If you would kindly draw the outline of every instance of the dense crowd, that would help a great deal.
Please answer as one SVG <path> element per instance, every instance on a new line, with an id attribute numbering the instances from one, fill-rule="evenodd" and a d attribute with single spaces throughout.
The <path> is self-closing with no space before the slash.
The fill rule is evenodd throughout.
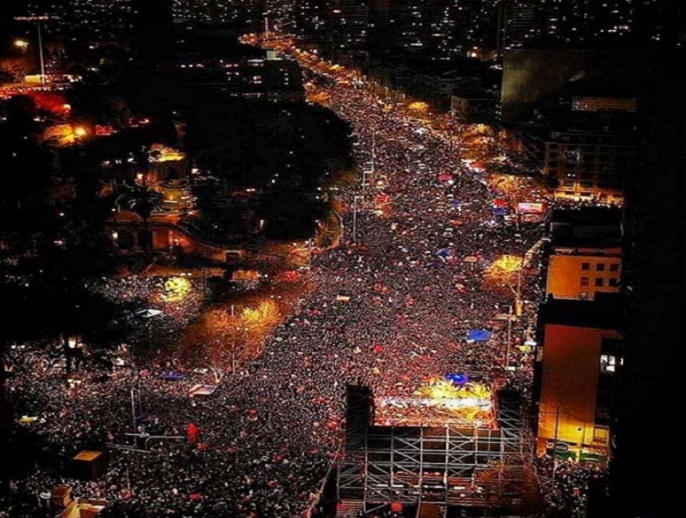
<path id="1" fill-rule="evenodd" d="M 319 288 L 297 306 L 289 320 L 277 329 L 267 345 L 262 363 L 228 374 L 213 395 L 190 397 L 188 392 L 195 384 L 212 383 L 211 375 L 202 371 L 186 371 L 184 380 L 163 380 L 161 373 L 183 368 L 164 356 L 144 367 L 127 365 L 100 372 L 93 366 L 75 382 L 65 383 L 62 359 L 46 363 L 42 352 L 16 348 L 10 358 L 14 372 L 8 382 L 9 396 L 19 414 L 27 417 L 25 427 L 42 438 L 43 458 L 52 459 L 27 480 L 12 482 L 13 495 L 1 506 L 7 516 L 23 516 L 39 502 L 39 494 L 65 479 L 78 496 L 102 497 L 110 502 L 104 516 L 291 517 L 317 513 L 318 492 L 339 451 L 343 424 L 345 387 L 349 384 L 371 385 L 376 395 L 410 395 L 431 377 L 459 371 L 497 388 L 507 386 L 528 392 L 531 381 L 531 358 L 522 345 L 532 325 L 540 295 L 532 279 L 524 278 L 524 314 L 513 322 L 509 370 L 505 365 L 507 322 L 498 316 L 507 313 L 513 295 L 483 287 L 484 269 L 502 254 L 523 256 L 540 238 L 542 227 L 531 223 L 518 230 L 492 210 L 498 193 L 491 191 L 479 174 L 460 161 L 452 144 L 398 107 L 389 111 L 367 88 L 333 84 L 326 87 L 337 112 L 355 127 L 359 167 L 370 167 L 373 146 L 375 179 L 384 177 L 383 211 L 375 203 L 382 192 L 372 187 L 343 195 L 348 207 L 358 208 L 345 214 L 345 233 L 342 247 L 316 256 L 310 274 Z M 72 455 L 84 448 L 142 440 L 123 435 L 133 430 L 130 389 L 136 386 L 136 430 L 143 435 L 180 435 L 185 439 L 147 440 L 148 453 L 111 451 L 107 474 L 93 483 L 64 478 Z M 487 342 L 468 341 L 468 331 L 481 328 L 493 333 Z M 151 319 L 148 323 L 151 333 L 165 333 Z M 452 174 L 453 182 L 441 181 L 439 175 Z M 134 280 L 131 287 L 127 289 L 143 289 Z"/>
<path id="2" fill-rule="evenodd" d="M 538 459 L 538 470 L 544 496 L 548 508 L 554 511 L 558 511 L 575 518 L 582 518 L 587 516 L 589 493 L 594 482 L 599 482 L 604 485 L 608 473 L 599 465 L 595 463 L 580 463 L 570 460 L 555 459 L 551 456 L 544 456 Z"/>

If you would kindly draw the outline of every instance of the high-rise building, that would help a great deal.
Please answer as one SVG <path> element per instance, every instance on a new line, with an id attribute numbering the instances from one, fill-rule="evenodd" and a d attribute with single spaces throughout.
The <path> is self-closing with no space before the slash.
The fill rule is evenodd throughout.
<path id="1" fill-rule="evenodd" d="M 394 18 L 395 0 L 370 0 L 369 5 L 370 24 L 369 31 L 369 44 L 372 49 L 378 53 L 388 52 L 391 48 L 395 39 L 394 32 L 395 28 L 394 24 L 395 22 Z"/>
<path id="2" fill-rule="evenodd" d="M 622 310 L 616 297 L 596 301 L 550 300 L 542 309 L 543 336 L 538 349 L 536 368 L 538 409 L 538 451 L 545 452 L 569 453 L 570 457 L 578 459 L 607 457 L 610 434 L 611 418 L 616 395 L 617 379 L 623 363 L 622 348 Z"/>
<path id="3" fill-rule="evenodd" d="M 565 49 L 518 49 L 506 51 L 503 64 L 502 119 L 505 123 L 518 126 L 524 130 L 524 148 L 533 160 L 537 161 L 542 172 L 556 181 L 555 195 L 559 197 L 610 202 L 621 202 L 624 181 L 639 165 L 640 146 L 638 93 L 644 77 L 644 69 L 640 64 L 645 62 L 645 55 L 635 50 L 606 49 L 601 51 Z"/>
<path id="4" fill-rule="evenodd" d="M 670 40 L 670 48 L 678 47 L 679 34 L 684 35 L 684 23 L 677 8 L 668 10 L 661 0 L 501 0 L 499 7 L 499 49 L 501 53 L 508 49 L 534 47 L 545 45 L 576 47 L 592 47 L 632 45 L 657 47 L 666 40 Z"/>
<path id="5" fill-rule="evenodd" d="M 622 250 L 621 241 L 621 213 L 619 209 L 587 208 L 580 210 L 557 210 L 553 212 L 551 224 L 551 240 L 548 247 L 546 275 L 546 296 L 563 299 L 594 300 L 598 294 L 619 293 L 621 282 Z"/>
<path id="6" fill-rule="evenodd" d="M 674 351 L 680 346 L 684 318 L 683 249 L 679 245 L 684 240 L 683 209 L 684 189 L 683 172 L 686 168 L 686 155 L 683 144 L 686 116 L 686 78 L 676 63 L 683 61 L 684 53 L 666 52 L 650 63 L 650 74 L 646 83 L 644 121 L 646 142 L 643 164 L 627 184 L 624 228 L 626 237 L 625 244 L 624 290 L 627 300 L 626 359 L 621 381 L 621 393 L 611 476 L 611 496 L 615 512 L 611 516 L 619 518 L 659 518 L 673 514 L 674 497 L 668 488 L 673 484 L 673 466 L 681 464 L 678 433 L 681 418 L 678 407 L 682 390 L 677 381 L 681 364 Z"/>
<path id="7" fill-rule="evenodd" d="M 294 6 L 294 10 L 292 16 L 292 28 L 287 31 L 303 39 L 313 39 L 318 40 L 324 38 L 326 32 L 327 10 L 326 11 L 327 2 L 323 0 L 297 0 Z"/>
<path id="8" fill-rule="evenodd" d="M 266 0 L 248 0 L 236 1 L 214 0 L 173 0 L 173 7 L 174 19 L 181 21 L 187 21 L 205 24 L 231 23 L 240 29 L 250 31 L 259 30 L 262 25 L 267 4 Z"/>
<path id="9" fill-rule="evenodd" d="M 364 0 L 338 0 L 329 3 L 328 20 L 328 29 L 331 51 L 337 54 L 346 54 L 352 52 L 365 50 L 367 47 L 370 19 L 368 2 Z"/>
<path id="10" fill-rule="evenodd" d="M 474 46 L 483 47 L 488 38 L 484 37 L 483 30 L 490 25 L 486 22 L 491 17 L 495 22 L 495 10 L 489 10 L 489 6 L 473 0 L 397 0 L 392 16 L 396 45 L 408 53 L 423 54 L 433 59 L 447 59 L 465 54 Z"/>
<path id="11" fill-rule="evenodd" d="M 543 40 L 556 38 L 559 34 L 563 24 L 562 15 L 562 5 L 561 0 L 503 0 L 499 6 L 498 49 L 500 53 L 507 49 L 530 47 Z"/>

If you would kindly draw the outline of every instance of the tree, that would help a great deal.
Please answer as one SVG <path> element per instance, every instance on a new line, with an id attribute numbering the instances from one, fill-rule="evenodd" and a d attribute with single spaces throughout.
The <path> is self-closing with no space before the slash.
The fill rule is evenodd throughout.
<path id="1" fill-rule="evenodd" d="M 0 59 L 0 70 L 4 77 L 4 81 L 9 83 L 13 82 L 20 83 L 31 66 L 31 61 L 28 56 L 22 56 L 20 57 Z"/>
<path id="2" fill-rule="evenodd" d="M 239 337 L 243 330 L 239 328 L 239 319 L 232 310 L 217 309 L 208 312 L 199 320 L 189 327 L 185 336 L 183 346 L 185 352 L 190 354 L 193 362 L 199 361 L 202 366 L 210 369 L 216 383 L 219 383 L 228 367 L 235 368 L 238 354 Z"/>
<path id="3" fill-rule="evenodd" d="M 496 260 L 486 271 L 484 277 L 484 287 L 498 291 L 504 290 L 513 294 L 515 299 L 515 314 L 520 315 L 522 310 L 521 293 L 521 286 L 523 266 L 523 258 L 517 256 L 503 255 Z"/>
<path id="4" fill-rule="evenodd" d="M 163 198 L 162 194 L 146 185 L 135 184 L 132 186 L 127 186 L 128 188 L 116 201 L 117 207 L 125 206 L 130 210 L 140 216 L 143 222 L 144 240 L 146 251 L 150 246 L 150 242 L 148 225 L 149 219 L 153 213 L 161 208 Z"/>
<path id="5" fill-rule="evenodd" d="M 277 325 L 281 318 L 281 313 L 276 303 L 270 299 L 258 302 L 255 308 L 246 307 L 237 312 L 235 306 L 219 308 L 210 311 L 188 328 L 184 341 L 185 353 L 196 363 L 199 359 L 202 365 L 210 369 L 216 382 L 220 382 L 229 366 L 233 373 L 239 363 L 256 358 L 260 353 L 260 347 L 264 342 L 269 332 Z"/>

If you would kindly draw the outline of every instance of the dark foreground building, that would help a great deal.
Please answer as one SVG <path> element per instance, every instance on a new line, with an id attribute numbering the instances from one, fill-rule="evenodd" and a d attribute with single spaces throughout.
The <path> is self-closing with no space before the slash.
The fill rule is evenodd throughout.
<path id="1" fill-rule="evenodd" d="M 680 329 L 683 322 L 683 284 L 681 280 L 683 265 L 683 203 L 684 189 L 683 172 L 686 168 L 686 148 L 683 143 L 686 132 L 686 77 L 674 64 L 685 56 L 665 55 L 662 63 L 654 64 L 646 97 L 645 125 L 647 130 L 647 147 L 644 166 L 627 190 L 625 279 L 628 304 L 625 356 L 621 405 L 614 444 L 614 461 L 611 472 L 613 483 L 611 487 L 613 515 L 623 518 L 658 518 L 682 513 L 676 505 L 676 494 L 670 489 L 673 470 L 680 470 L 683 447 L 676 437 L 684 391 L 678 374 L 670 371 L 670 365 L 680 365 L 674 356 L 675 346 L 680 346 Z"/>
<path id="2" fill-rule="evenodd" d="M 172 10 L 173 0 L 132 0 L 133 22 L 133 36 L 134 48 L 138 61 L 143 65 L 154 67 L 159 65 L 173 55 L 175 42 L 174 37 L 174 26 Z"/>

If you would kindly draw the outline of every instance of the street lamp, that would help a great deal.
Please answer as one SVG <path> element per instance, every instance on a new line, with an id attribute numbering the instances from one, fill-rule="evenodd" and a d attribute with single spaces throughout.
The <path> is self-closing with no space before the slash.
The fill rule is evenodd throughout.
<path id="1" fill-rule="evenodd" d="M 30 45 L 28 41 L 20 39 L 18 39 L 14 41 L 14 46 L 21 49 L 24 53 L 26 51 L 29 46 Z"/>
<path id="2" fill-rule="evenodd" d="M 578 451 L 577 458 L 577 462 L 581 462 L 582 458 L 583 449 L 585 441 L 585 434 L 586 424 L 585 422 L 581 424 L 583 425 L 577 428 L 577 430 L 580 434 L 580 438 Z"/>
<path id="3" fill-rule="evenodd" d="M 510 358 L 510 354 L 512 334 L 512 322 L 514 318 L 513 311 L 513 307 L 510 303 L 508 306 L 508 313 L 507 340 L 506 345 L 505 366 L 505 370 L 509 370 Z"/>
<path id="4" fill-rule="evenodd" d="M 352 241 L 355 242 L 357 241 L 357 228 L 358 206 L 358 201 L 361 197 L 357 195 L 353 195 L 353 211 L 352 234 Z"/>

